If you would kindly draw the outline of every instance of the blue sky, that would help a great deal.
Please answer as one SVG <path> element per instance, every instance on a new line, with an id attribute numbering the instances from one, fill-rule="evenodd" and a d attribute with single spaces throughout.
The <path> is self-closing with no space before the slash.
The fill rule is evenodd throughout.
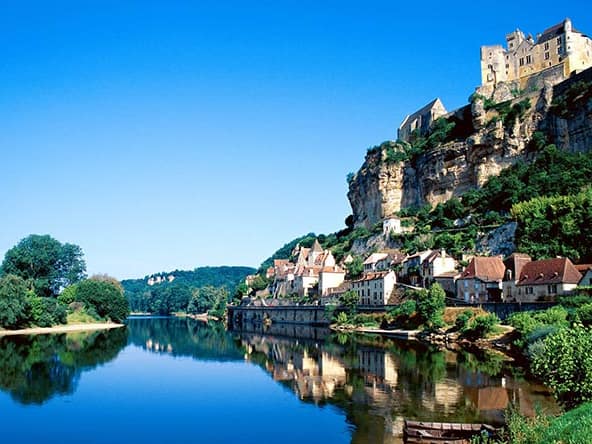
<path id="1" fill-rule="evenodd" d="M 368 147 L 396 137 L 396 129 L 403 117 L 439 95 L 449 110 L 463 105 L 479 81 L 479 45 L 502 43 L 506 33 L 518 28 L 535 34 L 569 16 L 579 30 L 592 34 L 592 11 L 586 1 L 537 2 L 537 7 L 522 8 L 515 2 L 364 2 L 302 1 L 221 2 L 139 1 L 6 2 L 0 17 L 0 228 L 0 255 L 30 233 L 50 234 L 63 242 L 77 243 L 85 250 L 89 273 L 106 272 L 119 278 L 140 277 L 156 271 L 225 264 L 256 266 L 280 246 L 295 237 L 308 232 L 331 232 L 342 228 L 344 219 L 351 211 L 346 196 L 346 174 L 359 168 Z"/>

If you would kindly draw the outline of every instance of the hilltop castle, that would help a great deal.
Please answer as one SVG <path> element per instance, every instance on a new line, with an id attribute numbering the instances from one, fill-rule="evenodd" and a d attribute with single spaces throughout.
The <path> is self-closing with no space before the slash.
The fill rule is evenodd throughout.
<path id="1" fill-rule="evenodd" d="M 507 49 L 501 45 L 481 46 L 481 67 L 482 87 L 493 87 L 501 82 L 507 82 L 518 81 L 523 89 L 528 85 L 528 81 L 534 76 L 540 76 L 545 79 L 549 78 L 554 84 L 569 77 L 572 73 L 581 71 L 592 66 L 592 39 L 573 28 L 571 20 L 567 17 L 564 21 L 547 29 L 534 40 L 531 35 L 526 36 L 523 32 L 518 29 L 506 35 Z"/>

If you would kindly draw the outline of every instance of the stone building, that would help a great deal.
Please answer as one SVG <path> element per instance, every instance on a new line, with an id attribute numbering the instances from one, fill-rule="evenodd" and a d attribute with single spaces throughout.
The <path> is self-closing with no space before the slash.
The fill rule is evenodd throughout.
<path id="1" fill-rule="evenodd" d="M 419 136 L 424 136 L 428 133 L 431 126 L 436 119 L 447 114 L 447 111 L 440 99 L 437 98 L 432 101 L 411 115 L 407 115 L 398 128 L 398 140 L 409 142 L 415 133 Z"/>
<path id="2" fill-rule="evenodd" d="M 364 305 L 386 305 L 388 302 L 396 283 L 396 274 L 392 271 L 367 272 L 362 278 L 355 280 L 351 283 L 351 289 L 357 292 L 359 304 Z"/>
<path id="3" fill-rule="evenodd" d="M 476 256 L 470 262 L 457 281 L 457 298 L 469 302 L 480 302 L 497 301 L 501 300 L 502 288 L 502 283 L 505 272 L 505 267 L 501 257 L 497 256 L 491 257 L 484 257 Z"/>
<path id="4" fill-rule="evenodd" d="M 506 47 L 499 45 L 481 46 L 481 67 L 482 87 L 492 87 L 501 82 L 519 81 L 520 88 L 526 87 L 528 79 L 536 75 L 548 73 L 548 78 L 553 79 L 555 84 L 565 79 L 572 73 L 581 71 L 592 66 L 592 40 L 581 32 L 573 28 L 571 20 L 567 18 L 562 22 L 547 29 L 535 39 L 530 35 L 526 36 L 523 32 L 518 29 L 506 35 Z"/>
<path id="5" fill-rule="evenodd" d="M 532 302 L 539 301 L 554 300 L 556 296 L 571 292 L 576 288 L 582 277 L 580 273 L 569 259 L 565 258 L 548 259 L 528 262 L 523 266 L 517 284 L 517 300 L 521 302 Z"/>

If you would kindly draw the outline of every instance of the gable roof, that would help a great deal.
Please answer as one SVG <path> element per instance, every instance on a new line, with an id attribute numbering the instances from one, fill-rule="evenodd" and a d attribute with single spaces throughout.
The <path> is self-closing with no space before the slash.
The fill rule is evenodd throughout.
<path id="1" fill-rule="evenodd" d="M 580 281 L 582 276 L 569 259 L 565 258 L 554 258 L 529 262 L 523 267 L 517 285 L 534 285 L 557 284 L 561 283 L 570 284 L 576 284 Z"/>
<path id="2" fill-rule="evenodd" d="M 485 282 L 491 282 L 500 281 L 503 279 L 505 271 L 505 267 L 501 257 L 497 256 L 489 257 L 476 256 L 471 261 L 465 270 L 461 274 L 460 279 L 478 279 Z"/>
<path id="3" fill-rule="evenodd" d="M 369 265 L 374 264 L 388 257 L 388 253 L 373 253 L 362 263 L 365 265 Z"/>
<path id="4" fill-rule="evenodd" d="M 364 274 L 361 278 L 353 280 L 353 282 L 358 282 L 369 281 L 373 280 L 382 279 L 386 276 L 391 273 L 395 274 L 394 273 L 393 271 L 380 271 L 376 272 L 373 272 Z"/>
<path id="5" fill-rule="evenodd" d="M 575 268 L 582 274 L 586 273 L 589 269 L 592 269 L 592 264 L 574 264 Z"/>
<path id="6" fill-rule="evenodd" d="M 311 251 L 314 252 L 323 252 L 323 250 L 318 240 L 319 239 L 315 239 L 315 240 L 312 247 Z"/>
<path id="7" fill-rule="evenodd" d="M 399 128 L 401 128 L 409 122 L 417 118 L 426 114 L 430 110 L 438 103 L 443 109 L 445 109 L 444 105 L 439 98 L 436 98 L 415 112 L 411 114 L 406 116 L 402 123 L 401 123 Z"/>

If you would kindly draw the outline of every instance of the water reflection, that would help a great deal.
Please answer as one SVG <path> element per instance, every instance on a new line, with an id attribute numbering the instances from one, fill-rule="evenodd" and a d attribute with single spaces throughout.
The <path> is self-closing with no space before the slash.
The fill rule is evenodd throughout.
<path id="1" fill-rule="evenodd" d="M 77 333 L 53 335 L 17 336 L 0 338 L 0 389 L 9 393 L 14 400 L 24 404 L 42 404 L 57 395 L 65 395 L 74 393 L 82 372 L 89 370 L 114 359 L 127 342 L 127 333 L 125 328 L 87 333 Z"/>
<path id="2" fill-rule="evenodd" d="M 532 415 L 536 405 L 552 413 L 557 409 L 546 388 L 528 382 L 498 354 L 490 353 L 478 355 L 466 352 L 443 351 L 415 342 L 399 341 L 379 337 L 342 334 L 332 334 L 326 329 L 298 326 L 265 326 L 251 325 L 249 331 L 242 330 L 239 334 L 242 345 L 247 349 L 247 359 L 266 369 L 275 380 L 290 388 L 301 400 L 321 405 L 327 403 L 335 404 L 345 411 L 349 420 L 354 427 L 352 442 L 396 442 L 401 433 L 404 418 L 432 421 L 503 423 L 503 411 L 513 402 L 523 414 Z"/>
<path id="3" fill-rule="evenodd" d="M 162 318 L 144 317 L 131 317 L 127 322 L 129 333 L 129 343 L 140 347 L 150 352 L 170 354 L 174 356 L 186 356 L 205 361 L 239 361 L 243 359 L 244 351 L 235 341 L 231 334 L 227 332 L 223 324 L 219 323 L 207 323 L 187 318 L 166 317 Z"/>
<path id="4" fill-rule="evenodd" d="M 151 386 L 154 380 L 166 381 L 166 398 L 155 392 L 157 402 L 149 407 L 174 412 L 171 421 L 186 411 L 197 411 L 202 415 L 216 408 L 226 412 L 236 405 L 248 405 L 265 411 L 266 396 L 276 393 L 278 383 L 311 408 L 331 406 L 349 422 L 352 443 L 399 443 L 404 418 L 437 421 L 501 423 L 504 409 L 513 402 L 524 414 L 532 414 L 536 404 L 552 412 L 556 407 L 544 388 L 526 381 L 522 375 L 497 355 L 443 351 L 414 342 L 401 341 L 366 335 L 335 334 L 326 329 L 295 325 L 250 326 L 240 331 L 226 331 L 223 325 L 176 318 L 135 318 L 128 321 L 126 328 L 101 332 L 4 338 L 0 339 L 0 390 L 7 391 L 18 404 L 41 404 L 58 395 L 73 395 L 80 383 L 83 372 L 115 359 L 110 376 L 88 382 L 88 389 L 100 391 L 116 376 L 122 396 L 113 400 L 113 409 L 129 414 L 139 407 L 134 405 L 140 379 L 145 386 Z M 263 382 L 247 396 L 241 376 L 255 370 L 253 364 L 263 369 L 270 378 L 256 371 Z M 280 414 L 297 422 L 305 412 L 286 406 Z M 212 388 L 199 385 L 209 378 L 216 381 L 212 395 L 202 395 Z M 290 406 L 279 396 L 269 403 Z M 150 357 L 151 366 L 137 366 L 146 356 Z M 171 357 L 188 357 L 198 362 L 172 360 Z M 117 357 L 126 344 L 130 346 L 122 356 Z M 123 402 L 132 403 L 126 408 L 119 406 Z M 181 375 L 167 380 L 162 376 Z M 209 374 L 213 367 L 217 375 Z"/>

